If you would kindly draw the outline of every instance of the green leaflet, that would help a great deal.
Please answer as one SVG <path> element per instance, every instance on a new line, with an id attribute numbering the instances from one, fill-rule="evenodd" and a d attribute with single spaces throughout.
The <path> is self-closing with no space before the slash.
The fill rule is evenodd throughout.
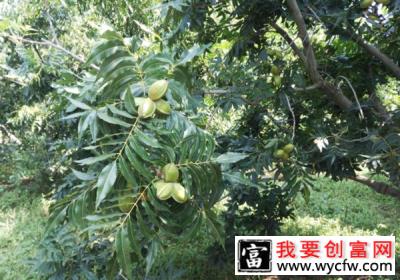
<path id="1" fill-rule="evenodd" d="M 189 227 L 181 236 L 181 237 L 183 240 L 187 240 L 194 237 L 198 230 L 199 230 L 203 220 L 201 215 L 198 215 L 193 222 Z"/>
<path id="2" fill-rule="evenodd" d="M 139 241 L 138 230 L 135 226 L 130 218 L 129 219 L 127 224 L 128 232 L 128 236 L 131 243 L 130 243 L 136 255 L 140 258 L 142 258 L 141 245 L 140 247 Z"/>
<path id="3" fill-rule="evenodd" d="M 115 71 L 120 68 L 117 67 L 131 65 L 131 70 L 135 65 L 135 61 L 131 55 L 127 51 L 123 50 L 124 51 L 118 51 L 116 52 L 112 55 L 108 57 L 107 58 L 102 64 L 98 74 L 97 79 L 102 78 L 102 77 L 107 79 L 110 75 L 115 74 Z M 127 73 L 134 74 L 132 70 Z"/>
<path id="4" fill-rule="evenodd" d="M 154 177 L 151 171 L 141 162 L 139 158 L 133 150 L 127 145 L 125 148 L 125 154 L 128 159 L 134 168 L 137 172 L 148 180 L 151 181 L 153 178 Z"/>
<path id="5" fill-rule="evenodd" d="M 131 169 L 130 166 L 126 160 L 122 157 L 121 156 L 118 160 L 118 166 L 120 171 L 127 182 L 131 184 L 132 184 L 136 189 L 138 185 L 138 181 L 134 173 Z"/>
<path id="6" fill-rule="evenodd" d="M 112 81 L 111 83 L 108 83 L 106 88 L 104 89 L 103 94 L 105 96 L 120 96 L 130 85 L 131 84 L 136 81 L 136 78 L 129 75 L 125 76 L 120 76 Z"/>
<path id="7" fill-rule="evenodd" d="M 159 143 L 155 137 L 152 137 L 146 134 L 139 130 L 136 132 L 137 138 L 138 140 L 145 145 L 155 148 L 162 148 L 161 144 Z"/>
<path id="8" fill-rule="evenodd" d="M 225 172 L 223 173 L 223 177 L 226 181 L 227 180 L 233 184 L 240 184 L 245 185 L 256 188 L 262 190 L 258 185 L 253 183 L 250 179 L 246 178 L 242 173 L 238 172 Z"/>
<path id="9" fill-rule="evenodd" d="M 72 169 L 73 174 L 79 179 L 85 181 L 89 181 L 95 179 L 95 178 L 96 177 L 91 174 L 86 173 L 78 171 L 79 170 Z"/>
<path id="10" fill-rule="evenodd" d="M 114 218 L 119 218 L 125 214 L 122 213 L 113 213 L 115 214 L 101 215 L 89 215 L 85 216 L 85 219 L 91 222 L 96 222 L 103 221 L 101 222 L 107 221 Z"/>
<path id="11" fill-rule="evenodd" d="M 74 105 L 74 106 L 83 110 L 92 110 L 92 108 L 88 105 L 84 103 L 81 101 L 76 100 L 69 97 L 66 98 Z"/>
<path id="12" fill-rule="evenodd" d="M 98 130 L 97 118 L 95 118 L 91 121 L 90 126 L 90 130 L 92 138 L 92 141 L 95 142 L 96 142 L 97 138 Z"/>
<path id="13" fill-rule="evenodd" d="M 127 77 L 127 76 L 135 78 L 137 75 L 137 73 L 133 71 L 136 66 L 136 64 L 131 60 L 125 59 L 127 60 L 122 60 L 118 65 L 114 65 L 115 69 L 105 73 L 103 79 L 107 81 L 111 81 L 115 79 L 123 77 Z"/>
<path id="14" fill-rule="evenodd" d="M 117 168 L 116 161 L 113 161 L 113 162 L 104 167 L 99 176 L 97 183 L 97 190 L 96 205 L 96 209 L 111 190 L 116 180 L 117 176 Z"/>
<path id="15" fill-rule="evenodd" d="M 132 93 L 130 89 L 128 89 L 125 93 L 123 99 L 124 97 L 124 106 L 129 113 L 136 113 L 137 109 L 136 108 L 135 100 Z"/>
<path id="16" fill-rule="evenodd" d="M 80 138 L 82 137 L 84 133 L 90 125 L 94 122 L 95 122 L 97 114 L 96 111 L 91 111 L 91 112 L 86 115 L 87 116 L 82 116 L 80 119 L 78 127 L 78 134 Z"/>
<path id="17" fill-rule="evenodd" d="M 107 264 L 106 279 L 113 279 L 117 274 L 119 269 L 118 265 L 118 261 L 116 256 L 114 253 L 113 256 L 109 262 Z"/>
<path id="18" fill-rule="evenodd" d="M 161 230 L 164 225 L 158 219 L 158 218 L 156 214 L 151 208 L 147 202 L 142 202 L 142 205 L 147 217 L 149 218 L 150 222 L 157 226 Z"/>
<path id="19" fill-rule="evenodd" d="M 123 110 L 118 109 L 116 106 L 112 105 L 107 105 L 107 108 L 111 110 L 110 111 L 114 114 L 122 116 L 126 118 L 133 119 L 134 117 L 127 112 Z"/>
<path id="20" fill-rule="evenodd" d="M 129 127 L 133 126 L 132 125 L 119 119 L 118 118 L 107 115 L 105 112 L 100 112 L 96 114 L 99 116 L 98 117 L 104 121 L 108 123 L 117 125 L 129 128 Z"/>
<path id="21" fill-rule="evenodd" d="M 118 39 L 116 40 L 101 41 L 92 51 L 88 59 L 86 64 L 89 65 L 97 62 L 112 54 L 117 51 L 126 49 L 124 48 L 126 47 L 122 44 L 124 43 Z"/>
<path id="22" fill-rule="evenodd" d="M 121 34 L 113 30 L 107 30 L 101 34 L 101 37 L 108 40 L 117 40 L 122 41 L 123 39 L 124 38 L 120 35 Z"/>
<path id="23" fill-rule="evenodd" d="M 114 153 L 112 154 L 104 154 L 99 156 L 86 158 L 81 160 L 76 160 L 75 162 L 81 165 L 89 165 L 93 164 L 97 162 L 103 161 L 115 155 Z"/>
<path id="24" fill-rule="evenodd" d="M 139 228 L 142 234 L 149 240 L 151 240 L 153 237 L 154 233 L 149 227 L 144 220 L 142 215 L 138 207 L 137 206 L 135 213 L 136 211 L 136 217 Z"/>
<path id="25" fill-rule="evenodd" d="M 68 205 L 64 207 L 60 209 L 60 208 L 53 210 L 46 227 L 45 233 L 47 233 L 61 222 L 62 222 L 66 215 L 67 211 Z"/>
<path id="26" fill-rule="evenodd" d="M 125 277 L 130 280 L 133 279 L 132 274 L 133 263 L 130 255 L 131 251 L 131 246 L 129 238 L 127 229 L 124 227 L 122 227 L 118 229 L 118 230 L 115 237 L 115 245 L 118 263 L 119 263 L 121 267 Z"/>
<path id="27" fill-rule="evenodd" d="M 102 148 L 116 146 L 120 145 L 124 143 L 125 142 L 120 139 L 116 140 L 111 140 L 98 145 L 92 145 L 81 148 L 84 150 L 96 150 L 100 148 Z"/>
<path id="28" fill-rule="evenodd" d="M 145 161 L 149 162 L 153 162 L 152 161 L 149 156 L 149 154 L 139 142 L 138 144 L 137 135 L 134 136 L 129 139 L 129 143 L 131 147 L 135 152 L 137 154 Z"/>
<path id="29" fill-rule="evenodd" d="M 140 27 L 140 29 L 141 29 L 145 32 L 156 37 L 160 38 L 159 35 L 158 35 L 150 28 L 144 24 L 143 24 L 136 20 L 134 20 L 134 23 Z"/>
<path id="30" fill-rule="evenodd" d="M 72 119 L 83 116 L 84 115 L 88 113 L 86 112 L 78 112 L 76 113 L 70 114 L 66 116 L 61 118 L 61 120 L 67 120 Z"/>
<path id="31" fill-rule="evenodd" d="M 153 239 L 153 240 L 151 243 L 149 251 L 146 257 L 146 275 L 149 273 L 153 265 L 158 254 L 160 250 L 160 244 L 158 240 L 157 239 Z"/>
<path id="32" fill-rule="evenodd" d="M 201 55 L 210 45 L 210 44 L 199 46 L 201 45 L 196 44 L 193 46 L 188 50 L 186 52 L 181 58 L 177 65 L 185 64 L 186 63 L 190 61 L 196 56 Z"/>
<path id="33" fill-rule="evenodd" d="M 234 163 L 235 163 L 248 157 L 248 155 L 243 153 L 240 153 L 228 152 L 226 153 L 221 155 L 216 158 L 215 161 L 221 164 Z"/>
<path id="34" fill-rule="evenodd" d="M 225 247 L 224 240 L 221 234 L 223 232 L 222 228 L 222 224 L 219 222 L 215 213 L 209 210 L 205 210 L 207 211 L 203 212 L 203 217 L 205 218 L 206 222 L 210 229 L 213 235 L 220 244 L 221 246 Z"/>
<path id="35" fill-rule="evenodd" d="M 68 211 L 68 215 L 71 219 L 74 224 L 80 228 L 84 228 L 87 224 L 87 220 L 85 218 L 89 211 L 88 206 L 86 202 L 87 197 L 87 193 L 84 193 L 83 195 L 77 198 L 74 202 L 70 204 Z"/>

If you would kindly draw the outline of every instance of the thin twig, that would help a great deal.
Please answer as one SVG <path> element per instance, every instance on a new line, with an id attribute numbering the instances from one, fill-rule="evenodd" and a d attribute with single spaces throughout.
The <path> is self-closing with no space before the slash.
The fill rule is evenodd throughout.
<path id="1" fill-rule="evenodd" d="M 285 93 L 284 95 L 290 112 L 291 112 L 293 120 L 292 133 L 292 138 L 291 136 L 292 141 L 293 141 L 295 137 L 296 123 L 296 118 L 290 102 L 288 97 Z"/>
<path id="2" fill-rule="evenodd" d="M 298 87 L 293 86 L 292 89 L 295 91 L 299 92 L 303 92 L 315 90 L 319 88 L 320 88 L 321 84 L 322 83 L 318 83 L 305 87 L 300 88 Z"/>
<path id="3" fill-rule="evenodd" d="M 0 129 L 4 131 L 8 138 L 12 141 L 13 141 L 18 145 L 19 145 L 23 142 L 19 139 L 13 134 L 9 131 L 5 125 L 0 124 Z"/>
<path id="4" fill-rule="evenodd" d="M 356 101 L 356 103 L 359 109 L 362 120 L 363 119 L 365 118 L 364 115 L 364 113 L 361 107 L 361 105 L 358 99 L 358 97 L 351 83 L 347 77 L 343 76 L 338 76 L 338 78 L 341 78 L 345 80 L 352 91 L 353 94 Z M 339 86 L 340 88 L 340 83 Z"/>
<path id="5" fill-rule="evenodd" d="M 48 40 L 37 41 L 20 37 L 12 35 L 6 35 L 9 39 L 15 43 L 20 42 L 31 44 L 41 45 L 46 46 L 53 47 L 64 52 L 72 57 L 76 60 L 82 63 L 86 63 L 85 59 L 73 53 L 62 46 L 54 43 Z M 100 69 L 97 65 L 93 64 L 88 65 L 97 71 Z"/>
<path id="6" fill-rule="evenodd" d="M 125 277 L 122 272 L 122 269 L 121 269 L 118 275 L 122 277 L 124 280 L 128 280 L 129 279 Z"/>

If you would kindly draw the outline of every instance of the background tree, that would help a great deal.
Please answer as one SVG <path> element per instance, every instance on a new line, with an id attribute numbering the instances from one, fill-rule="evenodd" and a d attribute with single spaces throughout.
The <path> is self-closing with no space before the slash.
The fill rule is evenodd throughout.
<path id="1" fill-rule="evenodd" d="M 221 3 L 212 2 L 188 2 L 184 11 L 174 11 L 176 24 L 190 27 L 199 34 L 198 38 L 206 43 L 228 40 L 232 45 L 227 57 L 230 61 L 234 58 L 247 61 L 253 65 L 253 77 L 258 77 L 257 82 L 246 79 L 247 85 L 243 86 L 242 80 L 232 81 L 221 85 L 229 88 L 225 92 L 241 97 L 247 92 L 259 89 L 265 91 L 263 97 L 248 93 L 245 97 L 248 103 L 261 101 L 265 103 L 260 113 L 270 119 L 266 112 L 286 111 L 287 123 L 293 130 L 293 139 L 298 147 L 302 146 L 302 156 L 308 164 L 309 172 L 322 172 L 336 179 L 354 179 L 371 187 L 378 191 L 398 196 L 398 158 L 397 151 L 398 113 L 397 104 L 388 108 L 383 103 L 382 85 L 387 81 L 398 77 L 398 54 L 392 52 L 397 47 L 386 42 L 396 41 L 398 2 L 392 1 L 387 5 L 376 3 L 362 9 L 359 1 L 338 1 L 327 3 L 320 1 L 299 2 L 295 1 L 228 1 Z M 269 73 L 273 72 L 274 65 L 282 69 L 282 75 L 271 99 L 271 89 L 265 89 L 259 79 L 263 74 L 267 82 Z M 358 176 L 356 171 L 363 165 L 367 165 L 369 170 L 389 177 L 392 185 L 372 181 Z M 320 152 L 311 140 L 321 143 Z M 282 105 L 277 108 L 276 100 Z M 368 77 L 367 86 L 364 77 Z M 231 21 L 237 22 L 232 26 Z M 224 95 L 224 99 L 231 98 Z M 191 24 L 182 24 L 187 21 Z"/>

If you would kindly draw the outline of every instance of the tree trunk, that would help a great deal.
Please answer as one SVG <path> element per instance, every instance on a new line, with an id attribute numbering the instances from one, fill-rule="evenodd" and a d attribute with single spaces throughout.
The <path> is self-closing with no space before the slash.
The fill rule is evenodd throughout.
<path id="1" fill-rule="evenodd" d="M 298 29 L 299 37 L 301 38 L 304 49 L 303 55 L 299 55 L 301 59 L 305 62 L 305 65 L 310 77 L 314 84 L 319 84 L 321 89 L 327 96 L 331 100 L 338 106 L 344 110 L 350 110 L 353 104 L 351 100 L 347 98 L 339 88 L 333 84 L 325 80 L 321 75 L 318 69 L 318 64 L 310 41 L 305 22 L 297 3 L 296 0 L 287 0 L 289 10 L 296 24 Z M 272 25 L 283 37 L 287 41 L 288 41 L 295 53 L 299 52 L 297 47 L 298 46 L 294 47 L 294 43 L 291 39 L 287 34 L 287 33 Z"/>
<path id="2" fill-rule="evenodd" d="M 372 180 L 364 176 L 350 176 L 352 177 L 348 177 L 348 179 L 355 181 L 368 186 L 377 192 L 382 194 L 389 195 L 398 199 L 400 199 L 400 190 L 385 183 Z"/>
<path id="3" fill-rule="evenodd" d="M 354 32 L 351 32 L 350 35 L 355 41 L 360 46 L 367 52 L 382 62 L 384 66 L 392 72 L 396 77 L 400 79 L 400 67 L 389 57 L 385 54 L 380 51 L 379 49 L 372 45 L 367 43 L 363 38 L 358 35 Z"/>

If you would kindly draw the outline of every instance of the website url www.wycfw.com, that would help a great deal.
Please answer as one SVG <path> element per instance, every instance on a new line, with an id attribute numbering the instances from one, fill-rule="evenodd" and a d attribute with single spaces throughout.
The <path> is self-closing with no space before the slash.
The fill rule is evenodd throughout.
<path id="1" fill-rule="evenodd" d="M 333 273 L 340 272 L 360 272 L 393 271 L 392 263 L 388 262 L 388 263 L 375 262 L 359 263 L 347 262 L 347 259 L 340 262 L 310 263 L 278 263 L 276 264 L 279 271 L 286 272 L 304 271 L 313 272 L 323 272 L 329 275 L 333 272 Z"/>

